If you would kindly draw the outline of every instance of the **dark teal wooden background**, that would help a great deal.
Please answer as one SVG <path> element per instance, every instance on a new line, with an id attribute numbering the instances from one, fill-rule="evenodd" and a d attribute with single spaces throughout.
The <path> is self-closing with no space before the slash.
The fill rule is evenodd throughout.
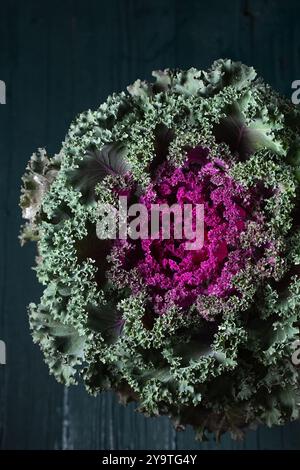
<path id="1" fill-rule="evenodd" d="M 204 68 L 220 57 L 229 57 L 255 66 L 259 74 L 278 90 L 287 95 L 291 95 L 291 81 L 300 78 L 300 36 L 299 29 L 300 1 L 184 0 L 72 0 L 32 1 L 0 0 L 0 78 L 7 84 L 7 105 L 0 105 L 0 176 L 1 191 L 0 274 L 0 338 L 7 343 L 7 366 L 0 366 L 0 446 L 4 449 L 67 449 L 74 448 L 97 449 L 204 449 L 219 448 L 212 442 L 201 444 L 195 443 L 192 429 L 177 434 L 166 418 L 147 419 L 134 412 L 134 406 L 122 407 L 111 393 L 93 399 L 81 388 L 65 389 L 50 377 L 39 350 L 31 341 L 25 306 L 40 296 L 40 288 L 30 267 L 33 263 L 34 246 L 19 247 L 17 237 L 21 221 L 18 206 L 20 179 L 30 155 L 38 146 L 45 146 L 50 154 L 58 151 L 70 122 L 78 112 L 98 106 L 112 91 L 120 91 L 137 78 L 149 78 L 153 69 L 172 67 L 188 68 L 192 66 Z M 294 424 L 270 430 L 264 428 L 247 433 L 244 443 L 234 443 L 227 435 L 222 439 L 221 448 L 228 449 L 300 449 L 300 424 Z"/>

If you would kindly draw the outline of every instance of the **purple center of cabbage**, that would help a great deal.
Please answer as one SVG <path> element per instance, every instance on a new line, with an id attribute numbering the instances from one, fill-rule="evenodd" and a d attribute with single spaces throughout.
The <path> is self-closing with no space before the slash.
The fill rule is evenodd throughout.
<path id="1" fill-rule="evenodd" d="M 154 311 L 158 314 L 164 314 L 172 303 L 186 309 L 194 303 L 199 295 L 212 296 L 225 298 L 236 292 L 231 279 L 245 266 L 246 260 L 253 256 L 252 247 L 242 247 L 240 238 L 249 220 L 256 220 L 255 199 L 250 191 L 233 180 L 228 174 L 227 164 L 219 158 L 209 162 L 206 157 L 208 152 L 200 148 L 195 148 L 189 152 L 187 162 L 183 167 L 175 169 L 166 163 L 159 168 L 154 180 L 140 200 L 149 210 L 152 203 L 172 206 L 175 202 L 181 206 L 185 204 L 204 204 L 204 246 L 198 250 L 186 250 L 186 238 L 175 239 L 171 230 L 171 239 L 153 239 L 130 241 L 131 248 L 130 265 L 136 267 L 149 294 Z M 132 285 L 133 293 L 136 288 Z"/>

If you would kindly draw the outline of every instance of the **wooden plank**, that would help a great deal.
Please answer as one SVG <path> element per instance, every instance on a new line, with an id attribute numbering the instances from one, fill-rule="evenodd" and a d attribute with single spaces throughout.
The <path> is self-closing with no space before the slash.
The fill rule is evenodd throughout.
<path id="1" fill-rule="evenodd" d="M 27 302 L 37 299 L 40 291 L 34 273 L 29 270 L 35 255 L 33 247 L 26 247 L 22 252 L 17 239 L 21 220 L 18 206 L 20 179 L 30 155 L 37 145 L 45 142 L 46 104 L 51 97 L 45 88 L 47 56 L 45 52 L 47 37 L 47 30 L 39 15 L 41 8 L 37 7 L 36 12 L 39 21 L 33 22 L 33 9 L 27 9 L 26 4 L 13 1 L 1 6 L 1 46 L 4 51 L 4 68 L 6 75 L 8 93 L 6 106 L 1 111 L 3 120 L 1 124 L 1 167 L 4 172 L 1 186 L 2 215 L 3 228 L 1 250 L 1 268 L 3 272 L 1 281 L 1 315 L 7 347 L 7 364 L 2 371 L 5 375 L 4 400 L 1 404 L 3 412 L 1 418 L 3 429 L 1 448 L 50 448 L 59 447 L 61 424 L 59 408 L 62 393 L 60 387 L 49 377 L 47 369 L 43 364 L 40 353 L 30 339 L 26 309 Z"/>

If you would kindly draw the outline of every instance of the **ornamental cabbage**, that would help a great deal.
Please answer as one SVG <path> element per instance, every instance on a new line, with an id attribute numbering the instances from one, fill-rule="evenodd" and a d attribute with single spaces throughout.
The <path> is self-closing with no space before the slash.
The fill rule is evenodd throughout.
<path id="1" fill-rule="evenodd" d="M 188 70 L 153 71 L 154 84 L 138 80 L 124 92 L 112 95 L 97 110 L 81 113 L 72 124 L 58 155 L 50 158 L 43 148 L 32 156 L 24 176 L 20 203 L 26 222 L 21 231 L 21 244 L 31 239 L 37 243 L 36 273 L 45 289 L 39 303 L 29 305 L 30 325 L 34 342 L 38 343 L 51 372 L 58 381 L 68 385 L 83 381 L 88 392 L 94 395 L 105 390 L 115 390 L 124 403 L 137 400 L 140 411 L 150 416 L 169 415 L 178 430 L 192 424 L 200 440 L 212 431 L 218 437 L 227 430 L 235 437 L 242 437 L 245 429 L 261 424 L 281 424 L 299 418 L 299 370 L 292 362 L 293 344 L 299 337 L 300 311 L 300 234 L 299 211 L 300 111 L 258 78 L 253 68 L 227 60 L 217 60 L 208 71 Z M 202 204 L 204 208 L 204 243 L 198 250 L 187 250 L 186 239 L 163 238 L 159 232 L 155 238 L 100 238 L 97 229 L 105 223 L 99 212 L 100 205 L 117 206 L 121 194 L 130 204 L 141 203 L 149 208 L 153 203 L 167 205 Z"/>

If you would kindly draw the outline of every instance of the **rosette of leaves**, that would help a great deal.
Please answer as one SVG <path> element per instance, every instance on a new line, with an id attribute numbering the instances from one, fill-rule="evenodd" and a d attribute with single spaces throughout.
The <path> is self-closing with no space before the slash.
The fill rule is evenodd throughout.
<path id="1" fill-rule="evenodd" d="M 300 114 L 297 108 L 277 94 L 259 78 L 253 68 L 227 60 L 218 60 L 207 70 L 169 70 L 153 72 L 154 83 L 137 81 L 124 92 L 110 96 L 97 110 L 81 113 L 71 125 L 58 157 L 49 158 L 42 149 L 32 157 L 23 179 L 21 205 L 26 223 L 21 232 L 21 241 L 34 240 L 38 247 L 37 276 L 45 288 L 39 303 L 29 305 L 30 325 L 34 341 L 40 345 L 51 373 L 67 386 L 83 379 L 88 392 L 94 394 L 110 389 L 116 391 L 124 402 L 138 401 L 139 410 L 148 415 L 169 415 L 178 430 L 189 424 L 195 427 L 199 440 L 212 431 L 218 437 L 227 430 L 235 437 L 241 437 L 246 429 L 260 424 L 277 425 L 299 418 L 299 370 L 291 361 L 294 341 L 299 338 L 300 303 L 300 241 L 299 208 Z M 154 298 L 170 299 L 168 289 L 158 291 L 143 278 L 141 267 L 144 255 L 138 243 L 121 245 L 113 240 L 100 240 L 96 233 L 99 203 L 117 204 L 118 194 L 126 194 L 131 201 L 139 201 L 153 185 L 158 184 L 161 167 L 188 173 L 186 162 L 190 155 L 192 167 L 219 166 L 209 185 L 217 189 L 220 177 L 232 182 L 249 196 L 243 224 L 236 242 L 236 249 L 243 249 L 247 256 L 229 280 L 230 288 L 219 295 L 205 288 L 212 278 L 203 279 L 203 291 L 194 290 L 192 300 L 182 306 L 180 297 L 172 298 L 162 314 L 155 309 Z M 171 268 L 185 262 L 184 255 L 180 261 L 172 259 L 163 272 L 164 278 L 177 279 Z M 229 244 L 223 252 L 219 270 L 226 268 L 233 249 Z M 205 161 L 195 153 L 195 148 L 205 153 Z"/>

